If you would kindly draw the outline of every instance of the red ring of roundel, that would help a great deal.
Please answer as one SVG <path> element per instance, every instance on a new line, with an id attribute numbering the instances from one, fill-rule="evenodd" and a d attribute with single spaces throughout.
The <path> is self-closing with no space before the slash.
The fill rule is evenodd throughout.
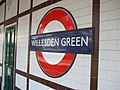
<path id="1" fill-rule="evenodd" d="M 47 63 L 42 54 L 42 52 L 38 51 L 36 51 L 36 55 L 38 60 L 38 62 L 43 72 L 49 76 L 54 77 L 59 77 L 63 75 L 69 70 L 73 63 L 76 56 L 76 54 L 66 53 L 65 54 L 63 58 L 59 63 L 55 65 L 50 65 L 52 64 Z M 65 9 L 60 7 L 55 7 L 57 8 L 54 8 L 47 12 L 43 18 L 42 19 L 39 25 L 37 32 L 37 34 L 42 34 L 47 24 L 52 21 L 56 20 L 62 23 L 66 30 L 66 31 L 73 30 L 77 29 L 75 22 L 71 14 L 70 13 L 70 12 Z"/>

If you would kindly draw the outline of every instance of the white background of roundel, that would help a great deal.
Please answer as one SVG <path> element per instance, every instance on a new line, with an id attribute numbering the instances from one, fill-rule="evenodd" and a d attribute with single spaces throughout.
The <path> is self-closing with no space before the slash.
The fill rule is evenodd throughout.
<path id="1" fill-rule="evenodd" d="M 44 58 L 47 62 L 48 63 L 54 65 L 59 63 L 63 58 L 65 54 L 66 53 L 61 53 L 47 52 L 42 52 Z M 45 28 L 43 33 L 48 33 L 53 32 L 64 31 L 65 29 L 62 23 L 56 20 L 49 22 Z"/>

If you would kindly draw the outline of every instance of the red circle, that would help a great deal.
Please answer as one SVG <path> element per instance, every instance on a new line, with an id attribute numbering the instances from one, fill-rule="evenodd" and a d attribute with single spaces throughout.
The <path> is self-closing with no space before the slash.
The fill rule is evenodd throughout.
<path id="1" fill-rule="evenodd" d="M 49 76 L 54 77 L 58 77 L 66 73 L 70 68 L 74 61 L 74 59 L 76 55 L 77 54 L 65 53 L 65 54 L 63 58 L 59 63 L 55 65 L 50 65 L 52 64 L 47 63 L 42 54 L 43 53 L 39 51 L 39 53 L 37 50 L 36 54 L 38 61 L 39 64 L 41 68 L 45 73 L 46 74 Z M 55 8 L 47 12 L 41 21 L 38 29 L 37 34 L 42 34 L 47 24 L 52 21 L 57 20 L 62 23 L 67 31 L 70 30 L 74 30 L 76 29 L 76 25 L 70 13 L 66 10 L 62 8 Z"/>

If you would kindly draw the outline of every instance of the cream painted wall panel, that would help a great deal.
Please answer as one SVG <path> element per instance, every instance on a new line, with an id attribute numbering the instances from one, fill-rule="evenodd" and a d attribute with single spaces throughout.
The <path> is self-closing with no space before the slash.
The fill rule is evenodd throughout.
<path id="1" fill-rule="evenodd" d="M 20 13 L 25 11 L 31 8 L 30 7 L 31 0 L 20 0 L 19 10 L 19 14 Z"/>
<path id="2" fill-rule="evenodd" d="M 101 20 L 100 25 L 100 46 L 99 51 L 100 49 L 99 60 L 99 74 L 98 78 L 99 76 L 98 83 L 98 90 L 119 90 L 120 88 L 118 85 L 119 85 L 120 80 L 118 76 L 120 76 L 120 70 L 119 72 L 120 63 L 119 65 L 120 59 L 120 49 L 119 51 L 120 45 L 119 46 L 120 36 L 120 28 L 119 28 L 120 26 L 119 21 L 120 15 L 119 10 L 120 6 L 119 3 L 120 5 L 120 0 L 101 0 L 100 11 L 100 16 Z"/>
<path id="3" fill-rule="evenodd" d="M 0 22 L 3 22 L 4 20 L 4 16 L 5 4 L 2 4 L 0 7 Z"/>
<path id="4" fill-rule="evenodd" d="M 33 53 L 31 50 L 30 57 L 30 73 L 37 76 L 42 77 L 45 75 L 40 73 L 42 73 L 42 72 L 37 61 L 36 55 L 34 51 Z"/>
<path id="5" fill-rule="evenodd" d="M 77 22 L 77 27 L 80 28 L 91 27 L 92 25 L 92 0 L 75 0 L 70 2 L 72 3 L 68 2 L 70 3 L 67 3 L 67 0 L 63 0 L 65 1 L 62 1 L 54 5 L 54 7 L 56 7 L 60 5 L 62 7 L 64 7 L 70 11 L 75 18 L 76 24 Z"/>
<path id="6" fill-rule="evenodd" d="M 111 1 L 112 0 L 101 0 L 101 3 L 103 3 Z"/>
<path id="7" fill-rule="evenodd" d="M 0 78 L 2 75 L 2 67 L 0 67 Z"/>
<path id="8" fill-rule="evenodd" d="M 116 90 L 115 87 L 116 89 L 115 82 L 109 81 L 102 79 L 100 79 L 99 82 L 99 87 L 98 85 L 99 89 L 97 90 Z"/>
<path id="9" fill-rule="evenodd" d="M 100 21 L 104 21 L 108 20 L 108 12 L 101 12 L 100 19 Z"/>
<path id="10" fill-rule="evenodd" d="M 53 89 L 48 87 L 44 85 L 39 83 L 32 80 L 30 80 L 29 83 L 29 90 L 53 90 Z"/>
<path id="11" fill-rule="evenodd" d="M 18 33 L 17 48 L 17 56 L 16 65 L 16 69 L 23 70 L 21 71 L 27 72 L 27 62 L 28 48 L 28 40 L 29 26 L 29 15 L 25 15 L 27 16 L 24 16 L 20 18 L 19 17 L 18 24 Z"/>
<path id="12" fill-rule="evenodd" d="M 69 0 L 69 3 L 68 0 L 64 0 L 64 4 L 63 2 L 62 5 L 66 5 L 65 6 L 73 4 L 80 2 L 80 0 L 76 0 L 72 1 L 74 0 Z"/>
<path id="13" fill-rule="evenodd" d="M 92 15 L 88 15 L 86 16 L 80 17 L 77 19 L 76 20 L 76 21 L 79 26 L 79 28 L 90 27 L 91 27 L 92 23 L 91 25 L 92 21 Z M 83 25 L 84 25 L 84 27 L 80 26 Z M 87 25 L 90 24 L 89 26 Z"/>
<path id="14" fill-rule="evenodd" d="M 120 19 L 118 19 L 118 29 L 120 29 Z"/>
<path id="15" fill-rule="evenodd" d="M 108 40 L 119 40 L 120 38 L 120 29 L 118 30 L 113 30 L 108 32 Z M 116 44 L 115 43 L 115 45 L 116 45 Z"/>
<path id="16" fill-rule="evenodd" d="M 46 0 L 33 0 L 33 6 L 36 6 L 42 3 L 48 1 Z"/>
<path id="17" fill-rule="evenodd" d="M 83 16 L 92 15 L 92 9 L 91 5 L 89 6 L 84 8 L 80 8 L 79 10 L 80 12 L 79 11 L 79 16 Z"/>
<path id="18" fill-rule="evenodd" d="M 117 83 L 116 86 L 116 90 L 119 90 L 120 88 L 120 83 Z"/>
<path id="19" fill-rule="evenodd" d="M 117 9 L 113 10 L 112 10 L 108 12 L 108 16 L 109 14 L 108 18 L 109 20 L 114 19 L 119 19 L 120 17 L 120 8 Z"/>
<path id="20" fill-rule="evenodd" d="M 6 20 L 16 15 L 17 15 L 17 10 L 18 0 L 6 0 Z"/>
<path id="21" fill-rule="evenodd" d="M 104 70 L 99 70 L 98 72 L 100 77 L 98 78 L 102 79 L 106 79 L 107 77 L 107 71 L 103 69 Z"/>
<path id="22" fill-rule="evenodd" d="M 120 73 L 120 62 L 118 62 L 117 65 L 117 71 L 119 71 Z"/>
<path id="23" fill-rule="evenodd" d="M 107 80 L 110 80 L 111 81 L 120 83 L 120 77 L 119 79 L 120 72 L 112 71 L 107 71 Z M 116 77 L 113 77 L 114 76 Z"/>
<path id="24" fill-rule="evenodd" d="M 78 10 L 79 9 L 88 7 L 92 5 L 92 0 L 81 0 L 73 1 L 71 0 L 71 4 L 67 5 L 66 6 L 67 2 L 63 2 L 65 1 L 63 0 L 61 3 L 62 6 L 67 8 L 69 11 L 69 9 L 72 10 Z M 66 0 L 66 1 L 67 1 L 68 0 Z M 72 4 L 72 2 L 73 2 L 73 3 Z M 75 2 L 75 3 L 74 4 L 74 2 Z"/>
<path id="25" fill-rule="evenodd" d="M 116 70 L 116 62 L 111 60 L 112 61 L 108 60 L 104 60 L 102 59 L 98 62 L 100 62 L 99 65 L 101 67 L 98 67 L 102 70 L 106 70 L 107 72 L 107 70 L 114 71 Z"/>
<path id="26" fill-rule="evenodd" d="M 120 40 L 117 40 L 117 49 L 120 50 Z"/>
<path id="27" fill-rule="evenodd" d="M 108 57 L 108 51 L 102 50 L 100 50 L 99 53 L 100 56 L 99 59 L 107 59 Z"/>
<path id="28" fill-rule="evenodd" d="M 16 86 L 22 90 L 26 90 L 27 80 L 27 78 L 22 76 L 18 74 L 16 74 Z"/>
<path id="29" fill-rule="evenodd" d="M 108 31 L 103 31 L 101 32 L 100 33 L 100 38 L 101 36 L 100 40 L 108 40 Z"/>
<path id="30" fill-rule="evenodd" d="M 109 21 L 105 21 L 101 22 L 100 27 L 101 30 L 116 30 L 118 28 L 117 25 L 118 21 L 116 20 L 107 20 Z"/>
<path id="31" fill-rule="evenodd" d="M 116 9 L 120 8 L 119 7 L 119 3 L 120 5 L 119 0 L 111 0 L 101 3 L 101 11 L 100 9 L 101 12 L 110 11 Z M 101 1 L 102 1 L 103 0 L 101 0 Z"/>
<path id="32" fill-rule="evenodd" d="M 100 42 L 100 48 L 103 50 L 116 50 L 117 46 L 116 45 L 116 41 L 112 40 L 107 41 L 109 40 Z"/>
<path id="33" fill-rule="evenodd" d="M 33 15 L 32 22 L 32 27 L 31 34 L 36 34 L 36 32 L 38 28 L 40 22 L 44 15 L 45 15 L 46 11 L 45 12 L 46 9 L 44 8 L 42 9 L 41 9 L 37 11 L 33 12 L 32 17 Z M 49 11 L 50 9 L 51 8 L 48 9 Z M 35 17 L 36 17 L 36 18 L 35 19 Z"/>
<path id="34" fill-rule="evenodd" d="M 5 26 L 1 25 L 0 28 L 0 63 L 2 63 L 2 58 L 3 52 L 2 54 L 3 50 L 3 27 Z"/>
<path id="35" fill-rule="evenodd" d="M 120 61 L 120 51 L 118 50 L 112 50 L 114 51 L 110 50 L 108 51 L 108 55 L 107 59 L 110 60 L 116 61 Z"/>

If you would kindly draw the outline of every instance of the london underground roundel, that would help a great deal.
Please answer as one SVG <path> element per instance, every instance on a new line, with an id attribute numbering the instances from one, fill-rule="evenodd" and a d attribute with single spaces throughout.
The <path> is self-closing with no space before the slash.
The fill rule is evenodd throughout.
<path id="1" fill-rule="evenodd" d="M 77 54 L 69 53 L 65 53 L 65 54 L 59 63 L 53 65 L 53 64 L 48 63 L 46 59 L 44 57 L 43 53 L 40 51 L 36 51 L 36 54 L 38 62 L 43 72 L 47 75 L 51 77 L 55 77 L 53 78 L 59 77 L 65 74 L 71 67 L 75 59 L 76 55 Z M 60 7 L 55 7 L 57 8 L 54 8 L 47 12 L 42 19 L 39 25 L 37 32 L 37 34 L 43 34 L 45 27 L 51 22 L 56 20 L 63 24 L 64 27 L 66 31 L 72 30 L 76 30 L 77 28 L 75 21 L 73 17 L 69 11 L 65 9 Z"/>

